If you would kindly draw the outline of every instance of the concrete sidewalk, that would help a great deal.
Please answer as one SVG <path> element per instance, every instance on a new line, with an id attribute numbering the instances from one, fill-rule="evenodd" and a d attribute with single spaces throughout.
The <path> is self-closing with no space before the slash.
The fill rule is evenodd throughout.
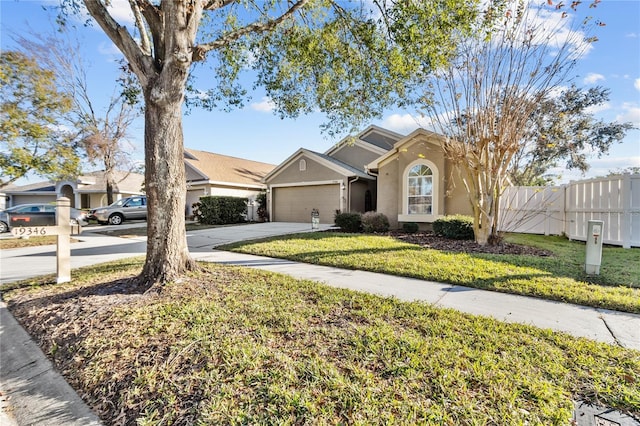
<path id="1" fill-rule="evenodd" d="M 217 246 L 231 242 L 299 232 L 311 231 L 309 224 L 288 224 L 272 223 L 208 229 L 189 233 L 187 239 L 192 256 L 198 260 L 257 268 L 324 283 L 331 286 L 395 297 L 407 301 L 422 301 L 439 307 L 452 308 L 463 312 L 491 317 L 504 321 L 528 324 L 616 345 L 640 350 L 640 315 L 629 314 L 494 292 L 408 278 L 305 264 L 285 260 L 213 250 Z M 50 424 L 55 425 L 99 424 L 63 379 L 8 312 L 4 304 L 0 304 L 0 405 L 0 425 Z M 83 242 L 72 244 L 72 268 L 144 254 L 145 238 L 128 239 L 88 234 L 82 236 Z M 7 250 L 0 254 L 1 283 L 55 272 L 55 250 L 51 246 L 29 249 Z"/>

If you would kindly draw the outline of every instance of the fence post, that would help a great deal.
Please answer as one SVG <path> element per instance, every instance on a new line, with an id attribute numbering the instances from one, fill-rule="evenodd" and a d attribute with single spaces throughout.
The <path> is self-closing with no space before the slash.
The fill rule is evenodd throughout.
<path id="1" fill-rule="evenodd" d="M 631 248 L 631 242 L 632 233 L 631 206 L 632 201 L 631 192 L 631 176 L 628 172 L 622 175 L 621 190 L 621 197 L 622 211 L 621 226 L 622 230 L 621 235 L 623 248 Z"/>

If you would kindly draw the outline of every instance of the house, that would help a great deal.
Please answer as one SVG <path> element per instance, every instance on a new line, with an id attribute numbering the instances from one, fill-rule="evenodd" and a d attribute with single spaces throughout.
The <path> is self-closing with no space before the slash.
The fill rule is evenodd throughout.
<path id="1" fill-rule="evenodd" d="M 254 220 L 257 207 L 253 201 L 258 194 L 266 189 L 266 185 L 261 182 L 262 178 L 275 167 L 274 165 L 192 149 L 185 149 L 184 158 L 186 174 L 187 200 L 186 211 L 187 215 L 192 215 L 192 204 L 198 201 L 200 197 L 210 195 L 244 197 L 250 200 L 248 215 L 250 220 Z M 8 199 L 7 207 L 19 204 L 55 202 L 58 197 L 63 196 L 70 198 L 72 207 L 87 209 L 107 205 L 104 172 L 92 172 L 80 176 L 76 179 L 57 182 L 43 182 L 20 186 L 11 186 L 4 188 L 3 192 Z M 114 199 L 120 199 L 128 196 L 143 194 L 144 175 L 136 173 L 117 172 L 114 190 Z"/>
<path id="2" fill-rule="evenodd" d="M 395 143 L 392 149 L 367 165 L 368 172 L 377 176 L 377 211 L 387 216 L 392 229 L 401 227 L 403 223 L 414 222 L 420 224 L 432 223 L 440 216 L 458 214 L 471 215 L 472 211 L 466 190 L 457 170 L 452 161 L 446 158 L 440 142 L 441 135 L 422 129 L 418 129 Z"/>
<path id="3" fill-rule="evenodd" d="M 301 148 L 270 172 L 264 179 L 267 186 L 269 212 L 273 221 L 309 222 L 312 210 L 318 209 L 321 223 L 333 223 L 336 212 L 358 212 L 375 211 L 385 214 L 389 219 L 391 228 L 397 228 L 406 222 L 427 224 L 446 214 L 471 214 L 466 192 L 451 161 L 446 159 L 439 140 L 441 136 L 423 129 L 419 129 L 406 136 L 375 126 L 370 126 L 352 139 L 347 137 L 323 154 Z"/>
<path id="4" fill-rule="evenodd" d="M 75 179 L 64 180 L 56 182 L 48 181 L 19 186 L 11 185 L 2 189 L 6 199 L 6 207 L 29 203 L 52 203 L 59 197 L 64 196 L 70 199 L 72 207 L 84 209 L 99 207 L 107 204 L 106 183 L 104 171 L 99 171 L 84 174 Z M 143 193 L 144 176 L 139 173 L 116 171 L 113 192 L 114 198 L 118 199 L 133 195 L 139 195 Z"/>
<path id="5" fill-rule="evenodd" d="M 185 149 L 185 163 L 187 186 L 187 204 L 186 208 L 188 217 L 192 214 L 192 205 L 203 196 L 229 196 L 249 198 L 248 215 L 249 220 L 255 220 L 257 208 L 255 200 L 258 194 L 266 189 L 266 185 L 261 180 L 274 169 L 275 165 L 193 149 Z"/>
<path id="6" fill-rule="evenodd" d="M 375 126 L 370 126 L 354 137 L 345 138 L 326 152 L 320 153 L 301 148 L 268 173 L 263 180 L 267 187 L 267 199 L 271 220 L 285 222 L 306 222 L 311 220 L 311 213 L 315 208 L 319 213 L 320 223 L 333 223 L 336 212 L 364 212 L 376 209 L 376 177 L 366 172 L 366 165 L 387 153 L 403 135 Z"/>

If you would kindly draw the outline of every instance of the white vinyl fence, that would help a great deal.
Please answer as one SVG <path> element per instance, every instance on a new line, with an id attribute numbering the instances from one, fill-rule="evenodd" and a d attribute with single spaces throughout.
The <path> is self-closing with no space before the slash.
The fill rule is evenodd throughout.
<path id="1" fill-rule="evenodd" d="M 586 241 L 587 224 L 589 220 L 604 220 L 604 236 L 603 240 L 604 244 L 620 245 L 626 248 L 633 246 L 640 247 L 640 174 L 624 175 L 579 181 L 556 187 L 509 187 L 504 193 L 501 200 L 500 231 L 554 235 L 566 234 L 571 239 Z"/>

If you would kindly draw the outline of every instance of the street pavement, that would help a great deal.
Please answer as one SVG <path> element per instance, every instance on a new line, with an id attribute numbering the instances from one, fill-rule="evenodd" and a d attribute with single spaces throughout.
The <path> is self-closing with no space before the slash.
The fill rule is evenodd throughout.
<path id="1" fill-rule="evenodd" d="M 198 260 L 256 268 L 321 282 L 331 286 L 398 298 L 407 301 L 422 301 L 439 307 L 456 309 L 463 312 L 491 317 L 504 321 L 528 324 L 624 347 L 640 350 L 640 315 L 612 311 L 427 281 L 360 271 L 347 270 L 216 250 L 219 245 L 240 241 L 294 233 L 311 231 L 311 224 L 289 223 L 266 223 L 206 229 L 186 233 L 191 255 Z M 35 344 L 13 318 L 4 304 L 0 302 L 0 408 L 0 424 L 16 425 L 41 424 L 61 425 L 100 424 L 98 420 L 58 374 Z M 72 269 L 93 264 L 145 254 L 146 237 L 124 238 L 105 236 L 89 230 L 77 238 L 82 241 L 72 244 Z M 3 250 L 0 254 L 0 286 L 5 283 L 55 272 L 55 246 Z"/>

